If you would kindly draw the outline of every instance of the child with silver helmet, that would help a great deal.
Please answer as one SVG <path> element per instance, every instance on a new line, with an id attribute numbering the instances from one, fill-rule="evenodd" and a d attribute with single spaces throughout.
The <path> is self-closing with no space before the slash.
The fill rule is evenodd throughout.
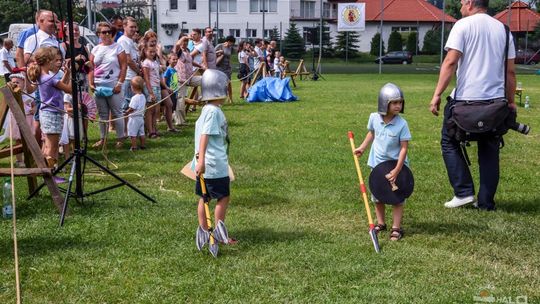
<path id="1" fill-rule="evenodd" d="M 215 219 L 216 223 L 220 221 L 225 222 L 225 218 L 230 196 L 230 182 L 227 149 L 228 151 L 228 128 L 227 121 L 221 107 L 228 96 L 227 87 L 229 80 L 227 76 L 223 72 L 211 69 L 207 69 L 203 74 L 201 80 L 202 101 L 206 102 L 195 125 L 195 156 L 192 162 L 192 168 L 197 176 L 203 175 L 205 182 L 207 195 L 212 199 L 217 199 L 217 203 L 215 209 Z M 208 231 L 202 190 L 200 180 L 196 178 L 196 194 L 200 197 L 198 207 L 198 214 L 199 226 L 206 231 Z M 238 241 L 229 238 L 227 243 L 233 244 Z"/>
<path id="2" fill-rule="evenodd" d="M 396 85 L 392 83 L 387 83 L 380 89 L 378 100 L 378 112 L 371 113 L 367 126 L 368 132 L 362 144 L 354 151 L 360 157 L 371 143 L 371 147 L 368 159 L 368 166 L 373 169 L 379 164 L 391 160 L 397 160 L 397 164 L 393 170 L 386 176 L 389 182 L 394 183 L 404 164 L 408 167 L 407 149 L 408 151 L 408 143 L 411 139 L 411 135 L 406 121 L 398 114 L 403 113 L 405 100 L 401 89 Z M 403 230 L 401 224 L 404 206 L 404 202 L 393 206 L 393 221 L 390 239 L 396 241 L 400 239 L 403 235 Z M 376 206 L 377 225 L 374 227 L 377 232 L 388 229 L 385 222 L 385 204 L 374 198 Z"/>

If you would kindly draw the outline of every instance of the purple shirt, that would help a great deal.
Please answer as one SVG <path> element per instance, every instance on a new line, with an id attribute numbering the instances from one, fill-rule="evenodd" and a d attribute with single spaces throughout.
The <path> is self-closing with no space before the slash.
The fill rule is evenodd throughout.
<path id="1" fill-rule="evenodd" d="M 41 75 L 40 80 L 39 88 L 41 103 L 40 110 L 44 111 L 55 112 L 60 112 L 64 110 L 63 93 L 60 89 L 56 88 L 56 84 L 61 81 L 52 75 Z"/>

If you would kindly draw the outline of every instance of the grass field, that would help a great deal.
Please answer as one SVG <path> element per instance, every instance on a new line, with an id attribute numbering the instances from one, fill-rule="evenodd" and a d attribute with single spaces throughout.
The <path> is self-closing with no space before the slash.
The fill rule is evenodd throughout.
<path id="1" fill-rule="evenodd" d="M 212 258 L 208 251 L 198 252 L 193 241 L 197 225 L 194 183 L 181 175 L 179 170 L 193 155 L 193 124 L 199 111 L 189 115 L 189 125 L 181 134 L 165 135 L 149 142 L 147 150 L 134 153 L 109 149 L 108 158 L 120 167 L 113 170 L 159 201 L 154 205 L 126 187 L 89 197 L 81 204 L 70 202 L 70 214 L 63 229 L 58 227 L 58 216 L 45 190 L 37 199 L 26 200 L 26 179 L 16 178 L 19 252 L 24 303 L 428 303 L 473 303 L 475 296 L 490 295 L 496 300 L 527 298 L 528 303 L 540 303 L 539 229 L 540 225 L 540 174 L 538 170 L 539 152 L 540 76 L 518 75 L 533 106 L 529 110 L 519 109 L 519 120 L 532 126 L 531 135 L 525 136 L 512 132 L 505 137 L 506 145 L 501 152 L 501 176 L 497 200 L 498 212 L 484 213 L 471 209 L 447 210 L 441 204 L 452 197 L 439 147 L 440 118 L 428 113 L 428 104 L 436 82 L 436 75 L 392 75 L 325 75 L 326 81 L 299 81 L 294 93 L 301 98 L 299 102 L 250 104 L 238 101 L 224 107 L 231 136 L 230 157 L 237 179 L 232 185 L 232 201 L 227 220 L 230 234 L 241 241 L 237 246 L 221 246 L 219 259 Z M 402 87 L 406 95 L 405 117 L 409 123 L 413 137 L 409 157 L 416 181 L 416 189 L 406 206 L 403 224 L 406 234 L 400 242 L 389 242 L 387 232 L 380 235 L 381 255 L 374 252 L 367 233 L 367 223 L 347 135 L 348 130 L 355 131 L 357 146 L 365 134 L 368 114 L 375 111 L 378 89 L 390 80 Z M 11 221 L 0 221 L 0 303 L 15 303 Z M 98 175 L 92 166 L 85 176 L 86 192 L 112 184 L 112 178 Z M 472 158 L 474 176 L 477 181 L 477 165 L 474 145 L 468 150 Z M 89 155 L 106 164 L 101 152 L 91 150 Z M 365 176 L 368 172 L 365 157 L 360 160 Z M 92 125 L 92 140 L 96 139 L 98 126 Z"/>

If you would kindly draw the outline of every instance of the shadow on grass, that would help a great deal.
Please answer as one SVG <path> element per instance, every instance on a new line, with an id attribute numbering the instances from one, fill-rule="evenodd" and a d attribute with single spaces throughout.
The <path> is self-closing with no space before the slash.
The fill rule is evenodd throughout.
<path id="1" fill-rule="evenodd" d="M 281 205 L 289 203 L 289 199 L 283 196 L 279 196 L 275 194 L 259 191 L 254 191 L 244 195 L 241 194 L 237 196 L 235 194 L 234 201 L 234 206 L 251 207 L 258 207 L 270 205 Z"/>
<path id="2" fill-rule="evenodd" d="M 528 214 L 535 215 L 540 213 L 540 198 L 533 198 L 535 199 L 520 201 L 501 201 L 496 204 L 498 212 L 514 213 L 523 214 Z"/>
<path id="3" fill-rule="evenodd" d="M 22 238 L 18 236 L 18 249 L 19 255 L 23 257 L 40 256 L 46 256 L 58 251 L 62 251 L 70 249 L 83 248 L 90 248 L 94 249 L 102 246 L 97 243 L 84 240 L 79 236 L 59 236 L 38 235 Z M 13 254 L 12 247 L 13 249 L 13 243 L 12 238 L 4 238 L 0 243 L 0 248 L 4 249 L 0 251 L 0 258 L 5 259 L 12 258 Z"/>
<path id="4" fill-rule="evenodd" d="M 485 231 L 487 228 L 487 226 L 474 223 L 467 223 L 461 222 L 451 223 L 447 223 L 436 221 L 432 221 L 428 222 L 415 222 L 411 227 L 407 229 L 407 234 L 412 235 L 412 234 L 421 235 L 432 235 L 436 234 L 451 235 L 463 234 L 465 232 L 469 233 L 475 231 Z"/>
<path id="5" fill-rule="evenodd" d="M 240 240 L 243 245 L 248 245 L 248 246 L 260 244 L 281 243 L 295 242 L 296 241 L 305 238 L 308 233 L 312 235 L 312 232 L 302 231 L 304 230 L 299 229 L 287 231 L 277 231 L 269 227 L 260 227 L 256 228 L 252 228 L 234 231 L 234 237 Z"/>

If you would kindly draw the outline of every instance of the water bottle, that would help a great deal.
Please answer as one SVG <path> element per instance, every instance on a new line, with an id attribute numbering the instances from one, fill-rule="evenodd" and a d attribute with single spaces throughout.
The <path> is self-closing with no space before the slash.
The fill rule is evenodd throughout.
<path id="1" fill-rule="evenodd" d="M 525 99 L 524 107 L 525 109 L 529 109 L 530 107 L 530 100 L 529 96 L 526 96 Z"/>
<path id="2" fill-rule="evenodd" d="M 12 218 L 13 214 L 12 203 L 12 197 L 11 182 L 10 178 L 7 178 L 3 186 L 3 205 L 2 212 L 3 218 L 8 219 Z"/>

